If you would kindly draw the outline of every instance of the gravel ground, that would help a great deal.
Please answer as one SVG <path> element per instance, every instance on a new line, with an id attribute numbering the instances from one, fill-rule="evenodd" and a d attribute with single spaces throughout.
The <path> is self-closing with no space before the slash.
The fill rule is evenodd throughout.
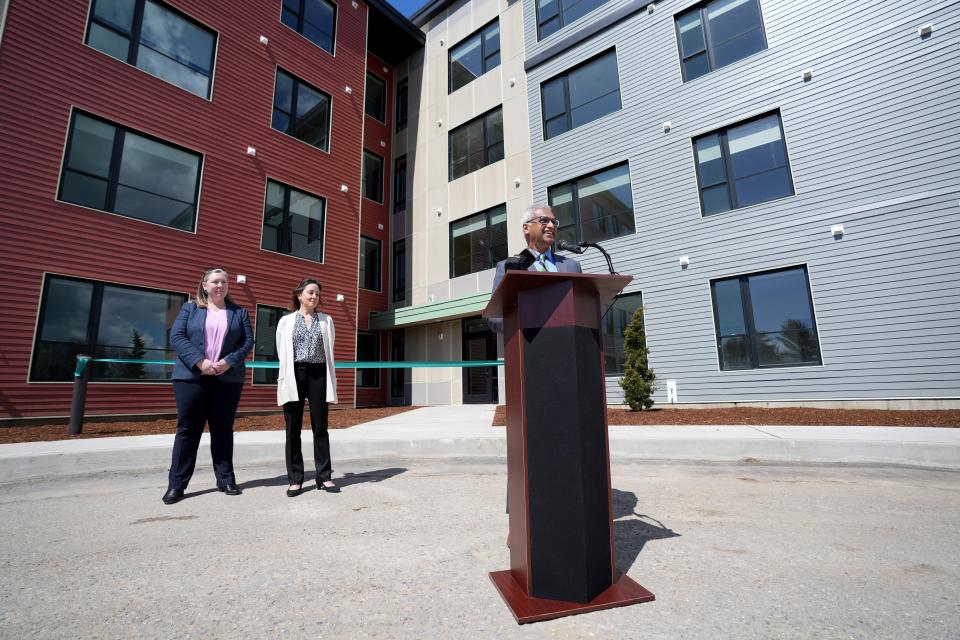
<path id="1" fill-rule="evenodd" d="M 503 507 L 504 470 L 500 464 L 408 461 L 400 462 L 343 462 L 338 465 L 339 496 L 310 491 L 292 500 L 284 497 L 285 480 L 275 466 L 238 469 L 245 494 L 232 498 L 211 490 L 209 469 L 198 469 L 188 499 L 169 507 L 159 501 L 166 483 L 163 472 L 104 473 L 23 483 L 0 483 L 0 638 L 262 638 L 322 636 L 336 638 L 624 638 L 768 640 L 772 638 L 943 639 L 960 637 L 960 558 L 955 549 L 960 524 L 960 483 L 956 474 L 895 468 L 618 464 L 612 468 L 618 565 L 658 597 L 655 602 L 518 627 L 486 575 L 508 566 Z"/>

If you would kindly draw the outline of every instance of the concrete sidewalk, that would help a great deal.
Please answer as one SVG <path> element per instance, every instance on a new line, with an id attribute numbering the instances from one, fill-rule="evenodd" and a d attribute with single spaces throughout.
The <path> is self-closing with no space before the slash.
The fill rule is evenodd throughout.
<path id="1" fill-rule="evenodd" d="M 737 462 L 744 460 L 775 463 L 896 465 L 960 471 L 960 429 L 938 428 L 865 427 L 733 426 L 612 426 L 609 430 L 612 461 L 640 461 Z M 422 408 L 346 429 L 330 431 L 333 460 L 480 458 L 506 459 L 504 428 L 491 427 L 494 405 L 461 405 Z M 41 476 L 168 467 L 173 435 L 164 435 L 85 439 L 0 445 L 0 482 Z M 278 431 L 236 433 L 234 459 L 237 466 L 276 464 L 279 472 L 283 470 L 284 432 Z M 205 433 L 198 462 L 202 466 L 210 466 L 208 437 Z M 309 452 L 312 437 L 307 430 L 303 435 L 305 450 Z"/>

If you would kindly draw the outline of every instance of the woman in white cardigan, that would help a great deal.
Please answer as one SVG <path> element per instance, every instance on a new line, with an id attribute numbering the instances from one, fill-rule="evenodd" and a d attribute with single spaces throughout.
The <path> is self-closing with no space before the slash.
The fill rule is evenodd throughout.
<path id="1" fill-rule="evenodd" d="M 277 404 L 283 407 L 286 430 L 286 462 L 289 484 L 286 495 L 293 498 L 301 493 L 304 479 L 304 466 L 301 444 L 301 433 L 305 400 L 309 400 L 311 425 L 313 434 L 317 489 L 336 494 L 341 490 L 331 480 L 332 472 L 328 428 L 328 402 L 337 402 L 333 352 L 334 338 L 334 325 L 331 317 L 317 310 L 321 288 L 317 279 L 305 278 L 293 292 L 292 307 L 295 311 L 282 317 L 277 326 L 276 342 L 279 365 L 277 392 Z"/>

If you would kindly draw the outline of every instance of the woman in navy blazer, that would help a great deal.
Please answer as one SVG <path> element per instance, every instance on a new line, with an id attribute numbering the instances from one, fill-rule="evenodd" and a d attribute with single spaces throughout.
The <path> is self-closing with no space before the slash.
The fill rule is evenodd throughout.
<path id="1" fill-rule="evenodd" d="M 203 272 L 195 300 L 183 305 L 170 331 L 170 341 L 177 354 L 173 374 L 173 388 L 177 406 L 178 422 L 174 443 L 167 491 L 163 497 L 163 503 L 172 504 L 181 499 L 194 471 L 198 449 L 205 423 L 209 423 L 211 453 L 218 489 L 228 495 L 239 495 L 232 462 L 234 419 L 245 379 L 245 358 L 253 345 L 254 339 L 247 310 L 233 303 L 228 294 L 228 273 L 222 269 L 214 268 Z"/>

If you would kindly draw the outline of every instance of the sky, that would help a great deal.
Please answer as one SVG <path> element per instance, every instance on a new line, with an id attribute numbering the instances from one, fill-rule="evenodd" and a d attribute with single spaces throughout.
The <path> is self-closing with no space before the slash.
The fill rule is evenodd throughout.
<path id="1" fill-rule="evenodd" d="M 408 17 L 425 4 L 426 4 L 427 0 L 388 0 L 388 2 L 402 14 Z"/>

